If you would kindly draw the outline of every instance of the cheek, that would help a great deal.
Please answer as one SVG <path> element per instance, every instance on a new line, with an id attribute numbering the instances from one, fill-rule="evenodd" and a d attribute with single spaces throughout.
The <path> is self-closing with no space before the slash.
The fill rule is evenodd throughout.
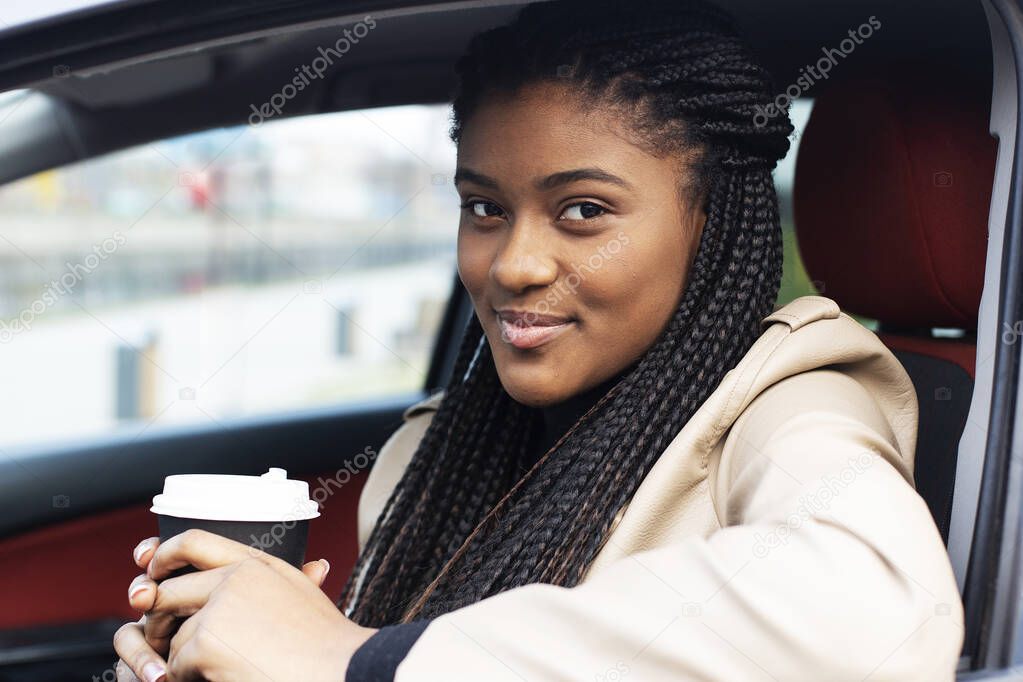
<path id="1" fill-rule="evenodd" d="M 493 258 L 491 251 L 485 239 L 467 229 L 460 228 L 457 241 L 457 265 L 459 276 L 463 284 L 474 300 L 480 295 L 485 287 Z"/>
<path id="2" fill-rule="evenodd" d="M 593 333 L 614 338 L 614 347 L 621 346 L 625 352 L 635 353 L 641 345 L 644 349 L 652 343 L 676 310 L 683 292 L 689 253 L 676 232 L 657 239 L 650 235 L 639 236 L 626 235 L 617 242 L 621 247 L 619 251 L 613 243 L 606 245 L 604 263 L 580 290 L 587 298 L 587 306 L 596 313 Z"/>

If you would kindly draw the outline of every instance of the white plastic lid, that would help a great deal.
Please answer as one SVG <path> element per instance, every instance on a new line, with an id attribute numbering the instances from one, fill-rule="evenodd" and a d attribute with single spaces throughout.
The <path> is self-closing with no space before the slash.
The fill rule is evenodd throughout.
<path id="1" fill-rule="evenodd" d="M 174 475 L 166 477 L 163 492 L 155 496 L 150 511 L 161 515 L 193 519 L 237 521 L 280 521 L 312 519 L 319 516 L 317 503 L 309 498 L 308 484 L 304 481 L 288 479 L 286 470 L 279 468 L 272 468 L 260 476 L 197 474 Z"/>

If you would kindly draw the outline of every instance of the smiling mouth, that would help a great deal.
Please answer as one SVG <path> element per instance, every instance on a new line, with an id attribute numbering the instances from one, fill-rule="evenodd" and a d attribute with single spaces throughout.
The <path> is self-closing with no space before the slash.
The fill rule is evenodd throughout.
<path id="1" fill-rule="evenodd" d="M 563 333 L 574 323 L 573 319 L 513 311 L 496 311 L 502 340 L 516 348 L 523 349 L 535 348 L 549 342 Z"/>

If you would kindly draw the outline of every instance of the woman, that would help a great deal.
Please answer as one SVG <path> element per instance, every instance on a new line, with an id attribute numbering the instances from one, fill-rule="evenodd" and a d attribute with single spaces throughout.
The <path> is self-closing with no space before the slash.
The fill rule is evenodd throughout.
<path id="1" fill-rule="evenodd" d="M 942 540 L 912 480 L 917 408 L 911 382 L 881 342 L 823 297 L 804 297 L 773 313 L 781 272 L 781 235 L 771 170 L 788 149 L 789 120 L 757 116 L 774 97 L 771 82 L 720 10 L 700 3 L 555 1 L 526 7 L 513 24 L 476 36 L 460 63 L 451 134 L 459 149 L 455 183 L 462 200 L 457 267 L 476 311 L 446 391 L 407 410 L 405 423 L 383 447 L 360 502 L 361 556 L 337 608 L 319 589 L 326 567 L 315 561 L 300 571 L 230 541 L 199 532 L 139 545 L 135 561 L 148 572 L 132 583 L 130 602 L 147 616 L 116 635 L 122 679 L 213 679 L 335 680 L 664 679 L 952 679 L 962 639 L 962 607 Z M 203 570 L 162 581 L 186 563 Z"/>

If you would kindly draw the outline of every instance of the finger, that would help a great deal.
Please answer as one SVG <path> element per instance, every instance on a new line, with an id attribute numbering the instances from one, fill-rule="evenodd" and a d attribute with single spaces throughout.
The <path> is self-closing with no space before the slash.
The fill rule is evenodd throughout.
<path id="1" fill-rule="evenodd" d="M 115 667 L 116 682 L 141 682 L 139 678 L 134 674 L 124 661 L 119 659 Z"/>
<path id="2" fill-rule="evenodd" d="M 146 575 L 143 574 L 136 577 L 129 586 L 128 597 L 128 601 L 132 608 L 141 612 L 149 611 L 152 607 L 156 594 L 156 583 Z"/>
<path id="3" fill-rule="evenodd" d="M 120 627 L 115 634 L 113 640 L 114 647 L 118 655 L 136 677 L 146 682 L 163 682 L 166 678 L 167 665 L 165 661 L 146 644 L 142 629 L 145 621 L 133 623 L 128 623 Z"/>
<path id="4" fill-rule="evenodd" d="M 164 578 L 176 569 L 190 565 L 202 571 L 241 562 L 248 559 L 257 558 L 269 564 L 288 566 L 285 562 L 255 548 L 200 529 L 190 529 L 161 543 L 150 559 L 147 571 L 149 577 L 158 580 Z"/>
<path id="5" fill-rule="evenodd" d="M 205 678 L 198 674 L 198 668 L 200 661 L 204 658 L 204 654 L 201 650 L 200 642 L 196 640 L 196 635 L 201 629 L 197 618 L 189 618 L 183 623 L 179 632 L 173 639 L 171 645 L 171 653 L 168 659 L 168 676 L 174 680 L 204 680 Z"/>
<path id="6" fill-rule="evenodd" d="M 304 564 L 301 570 L 313 583 L 321 588 L 330 570 L 330 563 L 325 559 L 318 560 Z"/>
<path id="7" fill-rule="evenodd" d="M 151 537 L 145 539 L 138 544 L 133 551 L 133 558 L 138 567 L 145 570 L 152 556 L 152 552 L 159 546 L 161 540 L 157 537 Z"/>
<path id="8" fill-rule="evenodd" d="M 208 624 L 200 621 L 201 615 L 186 619 L 172 640 L 168 660 L 168 678 L 174 680 L 205 682 L 208 678 L 202 674 L 202 668 L 209 666 L 211 660 L 220 659 L 223 667 L 223 655 L 228 652 L 239 656 L 238 660 L 233 661 L 231 666 L 235 675 L 233 679 L 248 680 L 268 680 L 267 675 L 250 663 L 246 666 L 246 659 L 225 642 L 223 638 L 209 628 Z"/>
<path id="9" fill-rule="evenodd" d="M 169 649 L 169 642 L 177 631 L 182 620 L 194 614 L 206 604 L 210 594 L 224 579 L 232 567 L 223 567 L 196 572 L 165 580 L 158 585 L 152 609 L 148 612 L 144 628 L 145 640 L 152 649 L 165 655 Z"/>
<path id="10" fill-rule="evenodd" d="M 181 625 L 170 641 L 168 658 L 168 668 L 172 676 L 176 677 L 175 672 L 186 662 L 181 656 L 181 650 L 194 636 L 200 626 L 197 618 L 187 618 Z"/>

